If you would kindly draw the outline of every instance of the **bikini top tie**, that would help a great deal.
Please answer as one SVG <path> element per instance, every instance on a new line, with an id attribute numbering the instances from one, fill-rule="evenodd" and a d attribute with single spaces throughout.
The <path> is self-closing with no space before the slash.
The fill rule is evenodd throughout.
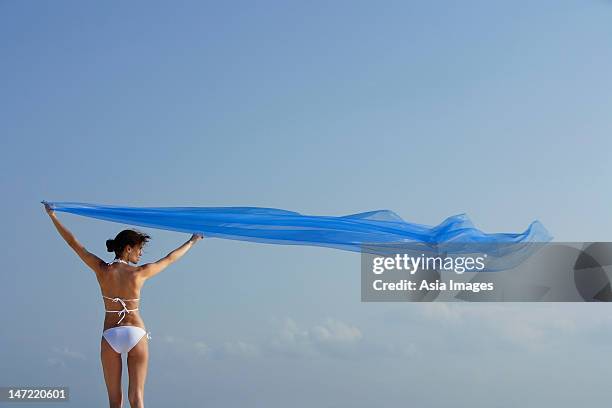
<path id="1" fill-rule="evenodd" d="M 107 297 L 103 295 L 102 297 L 113 301 L 113 302 L 117 302 L 121 303 L 123 309 L 118 311 L 114 310 L 106 310 L 107 313 L 116 313 L 121 317 L 117 324 L 121 323 L 121 322 L 129 312 L 140 310 L 138 308 L 132 309 L 127 309 L 125 302 L 126 301 L 136 301 L 140 299 L 127 299 L 117 298 L 119 297 L 113 298 Z"/>
<path id="2" fill-rule="evenodd" d="M 118 302 L 122 305 L 122 309 L 117 311 L 118 310 L 106 310 L 106 313 L 116 313 L 120 316 L 120 320 L 116 323 L 119 324 L 123 320 L 128 313 L 139 310 L 138 308 L 132 309 L 128 309 L 125 302 L 128 301 L 137 301 L 140 299 L 124 299 L 117 297 L 113 298 L 102 295 L 102 297 L 111 300 L 116 303 Z M 115 259 L 111 264 L 115 262 L 119 262 L 123 263 L 128 264 L 127 262 L 120 259 Z"/>

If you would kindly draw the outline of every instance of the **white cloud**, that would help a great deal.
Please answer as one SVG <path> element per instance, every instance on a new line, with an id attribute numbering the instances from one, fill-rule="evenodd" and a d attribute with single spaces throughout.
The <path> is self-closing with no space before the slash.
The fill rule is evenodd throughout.
<path id="1" fill-rule="evenodd" d="M 218 351 L 224 356 L 233 357 L 246 357 L 248 358 L 260 356 L 260 352 L 257 346 L 243 341 L 235 341 L 233 342 L 225 342 L 222 346 Z"/>
<path id="2" fill-rule="evenodd" d="M 203 356 L 207 358 L 209 357 L 212 351 L 211 347 L 205 343 L 200 341 L 196 341 L 193 345 L 197 354 L 201 356 Z"/>
<path id="3" fill-rule="evenodd" d="M 396 358 L 411 357 L 416 354 L 416 345 L 412 342 L 404 342 L 395 344 L 391 342 L 377 343 L 365 340 L 362 330 L 353 325 L 328 316 L 318 323 L 308 326 L 300 325 L 293 319 L 288 317 L 281 321 L 268 338 L 257 342 L 251 342 L 240 339 L 231 340 L 215 345 L 200 340 L 196 341 L 187 340 L 174 336 L 167 336 L 161 337 L 162 342 L 172 346 L 173 350 L 207 359 L 216 359 L 239 358 L 250 359 L 264 357 L 316 358 L 317 357 L 362 359 L 388 357 Z"/>
<path id="4" fill-rule="evenodd" d="M 49 366 L 63 367 L 67 367 L 72 361 L 82 361 L 87 360 L 83 353 L 68 349 L 67 347 L 56 347 L 58 346 L 52 348 L 52 354 L 46 361 Z"/>
<path id="5" fill-rule="evenodd" d="M 71 359 L 85 360 L 86 359 L 84 355 L 82 353 L 71 350 L 70 350 L 66 347 L 60 348 L 55 346 L 52 350 L 56 355 Z"/>
<path id="6" fill-rule="evenodd" d="M 331 342 L 336 343 L 349 343 L 357 341 L 363 337 L 361 331 L 357 328 L 331 318 L 327 318 L 322 325 L 314 326 L 311 331 L 314 340 L 319 343 L 327 343 Z"/>
<path id="7" fill-rule="evenodd" d="M 161 336 L 161 341 L 167 343 L 173 343 L 177 341 L 177 340 L 174 336 L 166 335 L 162 337 Z"/>
<path id="8" fill-rule="evenodd" d="M 472 303 L 434 303 L 418 305 L 416 314 L 406 316 L 410 322 L 429 322 L 439 328 L 444 327 L 453 332 L 455 341 L 461 337 L 463 341 L 479 342 L 486 337 L 487 341 L 496 340 L 530 351 L 540 351 L 555 342 L 571 341 L 572 337 L 580 336 L 590 332 L 594 328 L 609 325 L 612 321 L 597 305 L 569 303 Z"/>
<path id="9" fill-rule="evenodd" d="M 462 310 L 456 307 L 451 307 L 452 304 L 439 302 L 435 302 L 421 305 L 421 312 L 424 317 L 429 319 L 440 320 L 447 322 L 453 323 L 457 323 L 461 321 L 462 317 Z"/>
<path id="10" fill-rule="evenodd" d="M 56 367 L 66 367 L 66 365 L 65 361 L 59 358 L 53 357 L 51 357 L 47 359 L 47 363 L 49 366 Z"/>
<path id="11" fill-rule="evenodd" d="M 330 356 L 339 356 L 343 354 L 357 352 L 359 343 L 363 336 L 361 331 L 356 327 L 332 318 L 328 317 L 321 323 L 309 328 L 302 328 L 291 318 L 285 319 L 282 326 L 277 335 L 272 338 L 268 344 L 268 350 L 275 354 L 306 357 L 318 354 L 322 354 Z"/>

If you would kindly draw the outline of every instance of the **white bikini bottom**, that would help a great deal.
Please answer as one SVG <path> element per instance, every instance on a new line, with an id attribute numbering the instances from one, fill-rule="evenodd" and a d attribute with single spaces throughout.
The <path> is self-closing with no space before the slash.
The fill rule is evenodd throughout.
<path id="1" fill-rule="evenodd" d="M 109 344 L 116 352 L 120 354 L 129 352 L 145 335 L 150 339 L 150 335 L 142 328 L 134 326 L 124 325 L 126 326 L 116 326 L 103 331 L 103 336 Z"/>

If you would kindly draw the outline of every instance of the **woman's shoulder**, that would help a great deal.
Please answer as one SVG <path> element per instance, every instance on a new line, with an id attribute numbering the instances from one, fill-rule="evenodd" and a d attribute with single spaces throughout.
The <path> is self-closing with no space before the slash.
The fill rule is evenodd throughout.
<path id="1" fill-rule="evenodd" d="M 140 266 L 124 265 L 111 264 L 107 264 L 103 266 L 103 267 L 98 279 L 101 281 L 111 281 L 115 282 L 135 279 L 139 279 L 139 274 Z"/>

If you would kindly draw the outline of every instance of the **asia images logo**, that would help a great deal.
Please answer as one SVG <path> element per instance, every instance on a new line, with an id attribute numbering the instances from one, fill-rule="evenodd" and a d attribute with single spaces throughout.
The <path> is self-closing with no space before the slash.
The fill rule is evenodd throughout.
<path id="1" fill-rule="evenodd" d="M 372 272 L 375 274 L 381 274 L 386 271 L 397 270 L 403 270 L 409 272 L 412 276 L 419 270 L 453 271 L 458 274 L 462 274 L 465 272 L 481 272 L 485 267 L 485 260 L 487 253 L 477 257 L 427 257 L 423 254 L 419 257 L 410 256 L 407 254 L 397 254 L 393 257 L 377 257 L 373 258 Z"/>

